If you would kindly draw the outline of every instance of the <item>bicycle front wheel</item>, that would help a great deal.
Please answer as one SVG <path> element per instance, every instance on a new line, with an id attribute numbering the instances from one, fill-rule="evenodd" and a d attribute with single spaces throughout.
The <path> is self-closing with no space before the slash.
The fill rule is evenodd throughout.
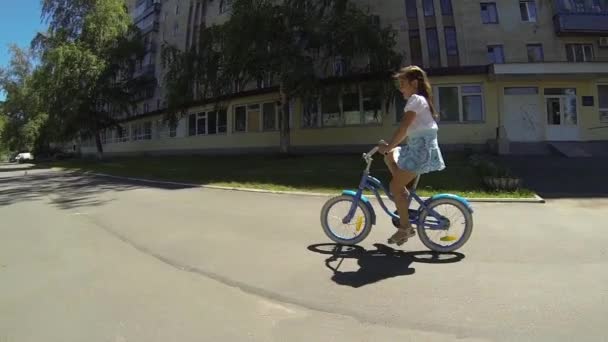
<path id="1" fill-rule="evenodd" d="M 326 202 L 321 211 L 320 217 L 322 226 L 325 233 L 330 239 L 336 243 L 344 245 L 354 245 L 359 243 L 365 239 L 371 231 L 372 225 L 371 213 L 367 207 L 363 202 L 359 201 L 354 215 L 350 222 L 343 223 L 343 220 L 347 215 L 354 201 L 354 197 L 342 195 L 332 198 Z"/>

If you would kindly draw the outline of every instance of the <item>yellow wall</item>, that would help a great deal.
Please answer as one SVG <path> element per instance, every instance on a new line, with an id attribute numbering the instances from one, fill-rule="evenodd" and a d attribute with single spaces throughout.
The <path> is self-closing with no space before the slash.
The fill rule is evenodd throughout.
<path id="1" fill-rule="evenodd" d="M 546 119 L 544 93 L 544 88 L 576 88 L 577 98 L 577 106 L 579 133 L 579 141 L 608 140 L 608 128 L 600 129 L 592 129 L 597 127 L 608 126 L 608 123 L 601 123 L 599 116 L 599 102 L 597 84 L 608 84 L 608 79 L 586 80 L 564 80 L 536 81 L 531 80 L 513 81 L 501 81 L 497 83 L 496 88 L 500 94 L 499 104 L 502 108 L 503 100 L 504 87 L 538 87 L 540 100 L 542 105 L 542 122 L 546 124 Z M 582 96 L 594 96 L 594 106 L 582 106 Z"/>

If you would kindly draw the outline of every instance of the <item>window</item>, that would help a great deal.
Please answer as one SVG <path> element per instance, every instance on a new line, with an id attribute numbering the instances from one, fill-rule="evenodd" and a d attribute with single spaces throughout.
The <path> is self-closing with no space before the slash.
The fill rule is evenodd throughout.
<path id="1" fill-rule="evenodd" d="M 497 24 L 498 22 L 498 16 L 496 4 L 493 2 L 489 2 L 491 3 L 482 3 L 480 4 L 481 10 L 481 15 L 482 23 L 485 24 Z"/>
<path id="2" fill-rule="evenodd" d="M 177 21 L 174 23 L 173 30 L 173 37 L 176 37 L 179 31 L 179 24 Z"/>
<path id="3" fill-rule="evenodd" d="M 304 101 L 303 105 L 302 128 L 311 128 L 320 126 L 319 104 L 318 99 L 312 98 Z"/>
<path id="4" fill-rule="evenodd" d="M 382 106 L 380 90 L 372 85 L 363 84 L 361 85 L 354 85 L 345 87 L 337 92 L 324 94 L 319 98 L 311 98 L 307 99 L 303 102 L 302 115 L 302 128 L 327 127 L 335 127 L 343 125 L 381 124 L 383 111 Z"/>
<path id="5" fill-rule="evenodd" d="M 245 106 L 235 107 L 234 118 L 234 131 L 237 132 L 246 132 L 247 126 L 247 110 Z"/>
<path id="6" fill-rule="evenodd" d="M 400 123 L 404 115 L 404 108 L 405 110 L 406 101 L 403 97 L 402 93 L 396 90 L 396 93 L 394 94 L 395 102 L 394 100 L 395 110 L 395 115 L 396 123 Z"/>
<path id="7" fill-rule="evenodd" d="M 503 46 L 501 45 L 492 45 L 487 47 L 487 51 L 488 57 L 489 62 L 495 64 L 501 64 L 505 62 L 504 57 Z"/>
<path id="8" fill-rule="evenodd" d="M 481 85 L 459 85 L 455 86 L 440 86 L 436 87 L 436 106 L 439 113 L 441 121 L 446 122 L 480 122 L 484 120 L 483 97 L 482 89 Z"/>
<path id="9" fill-rule="evenodd" d="M 458 50 L 457 37 L 455 27 L 445 27 L 444 30 L 447 56 L 458 56 Z"/>
<path id="10" fill-rule="evenodd" d="M 590 44 L 566 44 L 566 50 L 567 60 L 570 62 L 589 62 L 594 59 L 593 46 Z"/>
<path id="11" fill-rule="evenodd" d="M 409 32 L 411 63 L 415 65 L 422 65 L 423 61 L 422 54 L 422 49 L 420 35 L 419 30 L 410 30 Z"/>
<path id="12" fill-rule="evenodd" d="M 527 47 L 528 62 L 540 62 L 544 61 L 544 56 L 543 49 L 541 44 L 528 44 Z"/>
<path id="13" fill-rule="evenodd" d="M 226 111 L 222 110 L 218 112 L 216 111 L 201 112 L 196 114 L 189 114 L 188 128 L 189 136 L 200 135 L 211 135 L 223 133 L 226 133 L 227 119 Z"/>
<path id="14" fill-rule="evenodd" d="M 405 0 L 406 12 L 406 16 L 409 18 L 417 18 L 417 7 L 416 0 Z"/>
<path id="15" fill-rule="evenodd" d="M 132 135 L 133 141 L 144 140 L 151 140 L 152 134 L 152 124 L 149 120 L 145 122 L 141 122 L 132 124 L 131 128 L 132 130 Z"/>
<path id="16" fill-rule="evenodd" d="M 370 86 L 362 85 L 361 88 L 362 103 L 363 115 L 363 124 L 378 124 L 382 122 L 382 110 L 381 95 L 377 89 Z"/>
<path id="17" fill-rule="evenodd" d="M 446 16 L 450 16 L 453 15 L 453 11 L 452 4 L 451 0 L 442 0 L 440 1 L 441 5 L 442 15 Z"/>
<path id="18" fill-rule="evenodd" d="M 149 111 L 149 105 L 148 103 L 144 103 L 143 106 L 143 111 L 144 113 L 148 113 Z"/>
<path id="19" fill-rule="evenodd" d="M 423 2 L 423 8 L 424 16 L 426 17 L 430 17 L 435 16 L 433 0 L 422 0 Z"/>
<path id="20" fill-rule="evenodd" d="M 600 122 L 604 123 L 608 122 L 608 85 L 599 85 L 598 88 L 598 100 L 599 108 Z"/>
<path id="21" fill-rule="evenodd" d="M 243 105 L 234 108 L 234 132 L 248 132 L 273 131 L 278 129 L 278 112 L 276 103 L 272 102 L 267 103 Z"/>
<path id="22" fill-rule="evenodd" d="M 230 10 L 232 6 L 233 0 L 220 0 L 219 10 L 220 14 L 223 13 L 224 13 Z"/>
<path id="23" fill-rule="evenodd" d="M 440 60 L 440 53 L 438 36 L 436 28 L 430 28 L 426 30 L 427 36 L 427 40 L 429 55 L 430 67 L 439 67 L 441 63 Z"/>
<path id="24" fill-rule="evenodd" d="M 340 118 L 339 97 L 332 94 L 323 96 L 321 101 L 322 117 L 322 127 L 328 127 L 337 126 L 340 122 Z"/>
<path id="25" fill-rule="evenodd" d="M 277 130 L 278 128 L 277 107 L 275 103 L 263 103 L 263 130 L 266 131 Z"/>
<path id="26" fill-rule="evenodd" d="M 537 20 L 537 12 L 535 0 L 520 0 L 519 7 L 520 5 L 520 12 L 522 21 L 527 22 L 536 22 Z"/>

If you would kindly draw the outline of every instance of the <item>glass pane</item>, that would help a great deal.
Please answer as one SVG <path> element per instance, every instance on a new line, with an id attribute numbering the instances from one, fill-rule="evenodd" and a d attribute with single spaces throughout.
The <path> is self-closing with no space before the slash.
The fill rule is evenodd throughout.
<path id="1" fill-rule="evenodd" d="M 462 86 L 461 89 L 462 93 L 465 94 L 480 94 L 482 91 L 481 86 L 471 85 L 467 85 L 469 86 Z"/>
<path id="2" fill-rule="evenodd" d="M 303 112 L 303 127 L 309 128 L 318 126 L 318 118 L 319 112 L 318 103 L 316 99 L 307 101 L 304 105 Z"/>
<path id="3" fill-rule="evenodd" d="M 235 110 L 235 131 L 240 132 L 245 132 L 246 130 L 246 107 L 237 107 Z"/>
<path id="4" fill-rule="evenodd" d="M 457 56 L 458 54 L 458 50 L 457 37 L 456 32 L 454 27 L 445 27 L 446 50 L 448 56 Z"/>
<path id="5" fill-rule="evenodd" d="M 439 87 L 438 91 L 439 99 L 439 107 L 440 119 L 443 121 L 451 121 L 455 122 L 459 121 L 459 110 L 458 87 Z"/>
<path id="6" fill-rule="evenodd" d="M 492 3 L 488 5 L 488 10 L 490 23 L 497 23 L 498 21 L 498 19 L 496 7 L 494 3 Z"/>
<path id="7" fill-rule="evenodd" d="M 608 109 L 608 85 L 599 85 L 598 88 L 598 98 L 599 108 L 606 109 Z"/>
<path id="8" fill-rule="evenodd" d="M 430 61 L 431 67 L 440 67 L 440 53 L 438 37 L 437 31 L 434 27 L 426 30 L 427 36 L 427 41 Z"/>
<path id="9" fill-rule="evenodd" d="M 264 104 L 263 105 L 263 129 L 266 130 L 274 130 L 277 128 L 276 125 L 276 107 L 274 103 L 266 103 Z"/>
<path id="10" fill-rule="evenodd" d="M 547 123 L 550 125 L 559 125 L 561 122 L 561 116 L 560 99 L 558 98 L 547 98 L 546 100 L 547 112 Z"/>
<path id="11" fill-rule="evenodd" d="M 423 64 L 422 51 L 421 41 L 420 34 L 418 30 L 410 30 L 409 34 L 410 44 L 410 50 L 411 62 L 415 65 L 419 65 Z"/>
<path id="12" fill-rule="evenodd" d="M 255 132 L 260 131 L 260 112 L 256 110 L 257 111 L 253 111 L 249 110 L 247 116 L 247 125 L 248 123 L 247 130 L 249 132 Z"/>
<path id="13" fill-rule="evenodd" d="M 529 20 L 533 22 L 536 22 L 537 17 L 536 8 L 536 2 L 533 0 L 528 2 L 528 6 Z"/>
<path id="14" fill-rule="evenodd" d="M 543 57 L 542 46 L 538 45 L 528 45 L 527 47 L 528 61 L 531 62 L 539 62 L 543 61 Z"/>
<path id="15" fill-rule="evenodd" d="M 574 62 L 574 50 L 572 45 L 566 45 L 566 49 L 567 61 L 572 62 Z"/>
<path id="16" fill-rule="evenodd" d="M 600 110 L 600 122 L 604 122 L 602 123 L 608 122 L 608 110 Z"/>
<path id="17" fill-rule="evenodd" d="M 407 17 L 412 18 L 416 18 L 417 16 L 417 11 L 416 0 L 405 0 L 406 9 L 406 13 Z"/>
<path id="18" fill-rule="evenodd" d="M 544 90 L 544 94 L 547 95 L 576 95 L 576 89 L 574 88 L 545 88 Z"/>
<path id="19" fill-rule="evenodd" d="M 576 62 L 580 62 L 584 61 L 584 56 L 583 49 L 581 45 L 576 45 L 574 46 L 575 60 Z"/>
<path id="20" fill-rule="evenodd" d="M 227 130 L 227 114 L 225 110 L 223 110 L 218 113 L 218 133 L 225 133 Z"/>
<path id="21" fill-rule="evenodd" d="M 520 4 L 520 11 L 521 19 L 524 21 L 528 21 L 529 19 L 527 5 L 527 3 L 523 1 L 521 1 Z"/>
<path id="22" fill-rule="evenodd" d="M 442 14 L 445 15 L 452 15 L 453 13 L 452 5 L 451 0 L 441 0 L 441 4 Z"/>
<path id="23" fill-rule="evenodd" d="M 584 45 L 583 51 L 584 53 L 584 58 L 582 61 L 590 62 L 591 61 L 594 59 L 593 54 L 593 49 L 591 45 Z"/>
<path id="24" fill-rule="evenodd" d="M 569 96 L 565 99 L 564 108 L 564 124 L 571 125 L 576 125 L 577 123 L 577 100 L 576 95 L 567 95 Z"/>
<path id="25" fill-rule="evenodd" d="M 463 113 L 464 121 L 483 121 L 483 114 L 482 97 L 479 95 L 468 95 L 463 97 Z"/>
<path id="26" fill-rule="evenodd" d="M 216 134 L 217 132 L 217 116 L 216 112 L 209 112 L 208 115 L 208 134 Z"/>
<path id="27" fill-rule="evenodd" d="M 486 4 L 482 4 L 480 5 L 481 9 L 481 13 L 482 23 L 489 23 L 490 19 L 489 18 L 488 11 L 488 7 Z"/>
<path id="28" fill-rule="evenodd" d="M 423 0 L 423 6 L 424 16 L 434 16 L 434 7 L 433 0 Z"/>
<path id="29" fill-rule="evenodd" d="M 537 95 L 538 93 L 538 88 L 532 87 L 509 87 L 504 89 L 504 94 L 507 95 Z"/>
<path id="30" fill-rule="evenodd" d="M 202 134 L 206 134 L 206 117 L 204 116 L 199 116 L 198 120 L 197 121 L 197 134 L 201 135 Z"/>
<path id="31" fill-rule="evenodd" d="M 196 114 L 190 114 L 189 117 L 189 125 L 188 123 L 189 131 L 189 136 L 197 135 L 196 134 Z"/>
<path id="32" fill-rule="evenodd" d="M 323 122 L 323 126 L 336 126 L 339 122 L 340 117 L 339 110 L 339 103 L 337 97 L 331 96 L 324 96 L 322 100 L 322 108 L 323 114 L 322 118 Z"/>

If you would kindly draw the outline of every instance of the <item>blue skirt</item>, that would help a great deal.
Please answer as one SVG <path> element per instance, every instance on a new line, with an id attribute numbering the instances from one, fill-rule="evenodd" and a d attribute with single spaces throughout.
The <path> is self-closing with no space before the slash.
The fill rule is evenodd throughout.
<path id="1" fill-rule="evenodd" d="M 419 131 L 408 137 L 405 145 L 395 149 L 394 155 L 396 163 L 401 169 L 410 171 L 418 175 L 435 171 L 443 170 L 446 167 L 439 146 L 437 138 L 437 130 L 431 129 Z"/>

